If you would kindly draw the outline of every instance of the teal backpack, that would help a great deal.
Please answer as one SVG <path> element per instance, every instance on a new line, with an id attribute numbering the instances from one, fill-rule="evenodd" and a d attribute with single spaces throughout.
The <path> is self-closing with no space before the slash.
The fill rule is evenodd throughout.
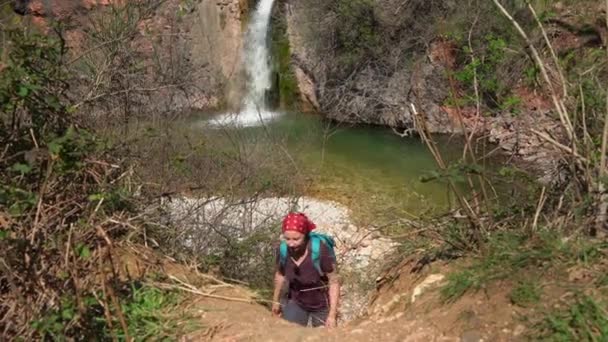
<path id="1" fill-rule="evenodd" d="M 335 260 L 336 258 L 334 249 L 335 245 L 335 241 L 332 237 L 322 233 L 316 233 L 310 232 L 309 236 L 311 244 L 311 255 L 314 267 L 322 275 L 324 274 L 321 268 L 320 261 L 320 249 L 321 243 L 325 244 L 330 253 L 331 257 Z M 280 248 L 280 263 L 283 268 L 286 263 L 288 255 L 288 247 L 286 241 L 281 241 Z"/>

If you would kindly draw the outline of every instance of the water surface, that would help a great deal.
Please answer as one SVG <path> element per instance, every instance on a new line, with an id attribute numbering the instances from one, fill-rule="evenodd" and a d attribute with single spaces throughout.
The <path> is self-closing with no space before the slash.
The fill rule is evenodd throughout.
<path id="1" fill-rule="evenodd" d="M 261 126 L 227 127 L 223 129 L 222 135 L 236 134 L 241 142 L 259 144 L 261 136 L 283 143 L 299 169 L 311 177 L 312 183 L 305 191 L 309 195 L 337 200 L 355 209 L 361 208 L 370 209 L 368 213 L 377 213 L 416 216 L 446 209 L 452 200 L 448 194 L 447 182 L 441 181 L 421 182 L 422 178 L 437 170 L 436 163 L 425 144 L 416 137 L 400 137 L 391 130 L 384 127 L 361 125 L 351 125 L 331 123 L 323 120 L 319 116 L 295 113 L 288 113 L 278 116 Z M 444 158 L 456 162 L 462 154 L 462 145 L 459 137 L 440 136 L 435 138 Z M 206 126 L 206 120 L 197 119 L 196 129 L 208 130 L 217 129 Z"/>

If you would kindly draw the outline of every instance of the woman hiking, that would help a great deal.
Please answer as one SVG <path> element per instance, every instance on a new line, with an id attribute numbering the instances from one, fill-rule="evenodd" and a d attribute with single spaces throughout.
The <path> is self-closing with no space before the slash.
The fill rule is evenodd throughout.
<path id="1" fill-rule="evenodd" d="M 310 232 L 317 226 L 302 213 L 288 213 L 282 223 L 282 231 L 284 239 L 277 251 L 277 266 L 275 274 L 272 314 L 276 316 L 281 316 L 286 320 L 306 327 L 309 323 L 314 327 L 324 326 L 330 328 L 336 327 L 337 313 L 340 291 L 340 286 L 337 274 L 336 260 L 333 248 L 334 244 L 332 238 L 323 234 Z M 282 302 L 280 297 L 283 287 L 287 282 L 288 286 L 287 300 Z"/>

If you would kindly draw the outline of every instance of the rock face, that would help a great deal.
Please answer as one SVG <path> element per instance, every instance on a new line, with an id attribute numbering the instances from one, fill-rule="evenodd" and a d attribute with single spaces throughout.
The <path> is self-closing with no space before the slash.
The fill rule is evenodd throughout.
<path id="1" fill-rule="evenodd" d="M 316 91 L 316 86 L 314 81 L 311 75 L 300 66 L 296 64 L 293 67 L 297 82 L 300 95 L 300 100 L 303 104 L 302 108 L 306 111 L 313 111 L 320 112 L 320 107 Z"/>
<path id="2" fill-rule="evenodd" d="M 192 58 L 201 64 L 209 66 L 217 80 L 215 84 L 205 86 L 218 87 L 225 95 L 225 102 L 229 107 L 236 108 L 240 103 L 240 98 L 243 93 L 244 79 L 242 65 L 243 27 L 247 19 L 249 7 L 247 0 L 203 0 L 197 5 L 195 13 L 192 19 Z"/>
<path id="3" fill-rule="evenodd" d="M 303 100 L 327 117 L 342 122 L 376 124 L 406 129 L 404 133 L 417 130 L 419 122 L 413 114 L 412 104 L 431 133 L 470 133 L 487 137 L 502 150 L 535 171 L 540 171 L 543 183 L 558 179 L 558 154 L 555 148 L 539 137 L 533 130 L 550 132 L 558 140 L 563 135 L 542 85 L 536 86 L 522 80 L 524 73 L 525 60 L 507 59 L 486 72 L 497 79 L 484 83 L 470 67 L 473 63 L 467 52 L 470 45 L 476 54 L 490 44 L 482 38 L 474 46 L 474 31 L 495 22 L 499 30 L 507 29 L 512 24 L 501 21 L 501 15 L 491 6 L 485 8 L 476 27 L 460 22 L 462 16 L 466 17 L 467 7 L 455 1 L 409 0 L 285 0 L 282 4 L 287 23 L 293 65 Z M 566 10 L 551 26 L 554 44 L 559 54 L 589 46 L 598 46 L 606 41 L 606 29 L 602 19 L 595 19 L 589 30 L 582 31 L 579 24 L 568 23 L 570 10 Z M 519 10 L 515 3 L 511 10 L 520 22 L 529 21 L 527 9 Z M 505 90 L 499 95 L 488 83 L 500 84 Z M 518 103 L 519 108 L 509 107 L 506 94 Z M 592 13 L 598 9 L 580 5 L 582 13 Z M 476 95 L 472 95 L 474 84 Z"/>
<path id="4" fill-rule="evenodd" d="M 433 38 L 433 22 L 442 16 L 448 5 L 420 0 L 395 2 L 389 0 L 375 1 L 373 13 L 365 14 L 374 17 L 372 25 L 384 41 L 369 43 L 383 52 L 369 59 L 363 58 L 345 74 L 343 66 L 349 62 L 341 57 L 336 36 L 340 26 L 345 24 L 326 12 L 340 1 L 334 0 L 322 2 L 318 0 L 286 0 L 283 9 L 286 17 L 293 65 L 303 99 L 309 106 L 338 121 L 375 124 L 397 127 L 412 127 L 413 121 L 410 104 L 415 104 L 419 112 L 423 114 L 431 131 L 438 132 L 452 132 L 457 129 L 441 106 L 448 96 L 446 74 L 446 69 L 454 61 L 437 54 L 441 47 L 439 43 L 428 44 Z M 354 37 L 357 42 L 365 38 Z M 375 52 L 369 51 L 370 57 Z"/>
<path id="5" fill-rule="evenodd" d="M 151 113 L 156 110 L 167 113 L 192 109 L 207 109 L 238 101 L 242 83 L 241 53 L 243 41 L 242 26 L 248 15 L 249 0 L 203 0 L 196 2 L 146 0 L 135 2 L 119 2 L 111 0 L 17 0 L 12 6 L 15 13 L 24 17 L 24 22 L 32 24 L 50 33 L 49 21 L 54 20 L 65 22 L 67 27 L 64 37 L 71 54 L 75 56 L 82 55 L 79 60 L 107 57 L 94 55 L 103 53 L 104 49 L 92 48 L 96 44 L 103 47 L 110 43 L 96 41 L 97 37 L 112 36 L 108 33 L 96 34 L 95 30 L 103 30 L 105 26 L 98 23 L 103 15 L 105 22 L 116 21 L 119 28 L 125 30 L 126 36 L 116 40 L 128 47 L 130 55 L 142 68 L 136 73 L 132 73 L 127 83 L 134 89 L 154 89 L 148 95 L 131 102 L 138 102 L 140 113 Z M 129 7 L 131 11 L 113 12 L 107 9 L 114 4 Z M 134 24 L 137 28 L 134 33 L 124 28 Z M 109 89 L 107 93 L 123 93 L 122 89 Z M 80 83 L 86 94 L 88 85 Z M 97 77 L 82 74 L 83 79 Z M 108 111 L 120 106 L 110 105 Z"/>

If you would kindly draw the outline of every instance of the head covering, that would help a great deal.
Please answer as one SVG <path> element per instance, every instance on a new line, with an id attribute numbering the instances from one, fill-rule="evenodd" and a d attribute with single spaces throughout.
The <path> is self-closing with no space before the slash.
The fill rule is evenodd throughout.
<path id="1" fill-rule="evenodd" d="M 289 231 L 297 231 L 303 234 L 307 234 L 316 228 L 316 226 L 304 213 L 293 212 L 286 215 L 283 221 L 282 226 L 282 232 Z"/>

